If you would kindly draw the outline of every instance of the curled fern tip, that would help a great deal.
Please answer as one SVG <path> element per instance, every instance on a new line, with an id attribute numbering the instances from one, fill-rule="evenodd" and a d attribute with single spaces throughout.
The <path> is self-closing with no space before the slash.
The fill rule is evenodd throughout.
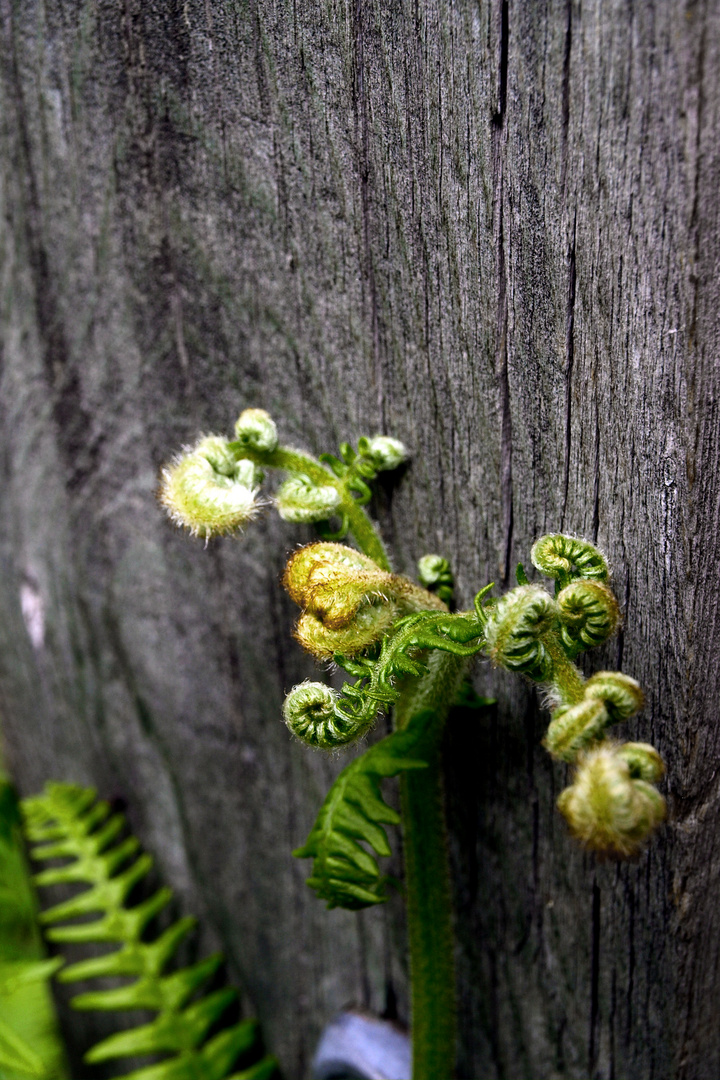
<path id="1" fill-rule="evenodd" d="M 257 498 L 259 472 L 252 462 L 245 460 L 238 461 L 227 449 L 228 441 L 218 436 L 208 436 L 201 439 L 195 446 L 184 451 L 162 470 L 158 498 L 175 524 L 188 529 L 194 535 L 205 539 L 238 532 L 258 514 L 261 504 Z"/>
<path id="2" fill-rule="evenodd" d="M 378 435 L 369 439 L 363 439 L 359 441 L 359 449 L 362 455 L 367 458 L 377 471 L 389 471 L 397 468 L 408 459 L 408 451 L 402 442 L 392 437 Z"/>
<path id="3" fill-rule="evenodd" d="M 579 756 L 573 784 L 562 792 L 558 800 L 558 807 L 565 818 L 572 834 L 589 850 L 628 858 L 638 853 L 655 828 L 664 820 L 666 811 L 665 800 L 652 784 L 663 776 L 664 768 L 661 758 L 651 745 L 638 743 L 619 744 L 607 742 L 595 746 Z"/>
<path id="4" fill-rule="evenodd" d="M 235 427 L 235 434 L 238 441 L 245 444 L 249 447 L 261 451 L 270 452 L 276 449 L 278 445 L 278 437 L 277 426 L 271 417 L 265 410 L 251 408 L 243 411 L 236 422 Z"/>

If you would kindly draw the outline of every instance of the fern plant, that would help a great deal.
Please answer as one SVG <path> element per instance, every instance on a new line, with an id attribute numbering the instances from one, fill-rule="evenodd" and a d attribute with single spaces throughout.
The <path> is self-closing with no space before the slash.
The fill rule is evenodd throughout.
<path id="1" fill-rule="evenodd" d="M 256 1020 L 223 1023 L 224 1016 L 237 1000 L 237 991 L 225 987 L 202 995 L 201 990 L 223 963 L 219 953 L 181 970 L 168 971 L 175 952 L 196 924 L 193 917 L 180 918 L 154 938 L 147 933 L 153 921 L 169 904 L 173 892 L 164 886 L 132 907 L 128 902 L 136 886 L 146 877 L 153 863 L 149 854 L 140 853 L 137 839 L 127 835 L 125 818 L 97 799 L 95 790 L 54 782 L 39 796 L 23 801 L 25 828 L 33 860 L 68 860 L 61 865 L 46 869 L 34 876 L 37 886 L 84 883 L 91 887 L 41 913 L 47 939 L 63 947 L 86 942 L 120 946 L 97 957 L 71 963 L 57 977 L 67 983 L 97 978 L 135 979 L 115 988 L 86 992 L 72 998 L 73 1008 L 91 1010 L 149 1010 L 158 1012 L 153 1022 L 112 1035 L 93 1047 L 84 1057 L 89 1065 L 135 1055 L 172 1054 L 161 1062 L 126 1073 L 123 1080 L 266 1080 L 277 1075 L 275 1060 L 262 1052 Z M 97 915 L 92 921 L 74 921 Z"/>
<path id="2" fill-rule="evenodd" d="M 587 541 L 557 533 L 540 537 L 530 557 L 536 571 L 555 582 L 553 594 L 518 567 L 517 586 L 501 597 L 491 597 L 492 583 L 478 592 L 471 611 L 451 612 L 452 574 L 444 558 L 432 553 L 419 560 L 419 583 L 392 572 L 389 556 L 364 507 L 371 497 L 369 484 L 379 471 L 395 468 L 408 457 L 400 441 L 384 436 L 360 439 L 357 450 L 343 443 L 339 457 L 323 454 L 319 459 L 279 443 L 276 425 L 265 411 L 251 408 L 238 417 L 234 440 L 206 435 L 163 470 L 159 496 L 175 523 L 204 538 L 240 531 L 268 503 L 259 494 L 264 469 L 277 469 L 287 474 L 273 501 L 284 520 L 316 523 L 322 540 L 296 551 L 287 565 L 283 583 L 301 612 L 295 631 L 298 641 L 320 661 L 334 663 L 352 676 L 339 693 L 322 683 L 304 682 L 289 692 L 283 716 L 292 734 L 316 749 L 335 750 L 367 736 L 380 712 L 393 711 L 395 731 L 356 759 L 337 777 L 306 843 L 294 853 L 314 860 L 308 883 L 330 907 L 360 908 L 386 900 L 386 883 L 376 858 L 390 853 L 384 826 L 399 819 L 380 797 L 379 777 L 399 775 L 412 991 L 413 1080 L 449 1078 L 455 1054 L 455 998 L 451 898 L 445 832 L 440 742 L 451 706 L 463 692 L 470 657 L 483 651 L 497 664 L 541 685 L 553 713 L 544 744 L 554 757 L 575 767 L 574 780 L 557 802 L 573 834 L 588 848 L 622 857 L 636 853 L 665 815 L 665 802 L 655 786 L 664 770 L 655 748 L 641 743 L 620 743 L 606 737 L 610 726 L 633 716 L 643 705 L 643 693 L 635 680 L 618 672 L 599 672 L 586 681 L 574 662 L 580 653 L 609 639 L 619 624 L 619 609 L 609 585 L 609 569 L 603 554 Z M 337 542 L 349 536 L 358 549 Z"/>
<path id="3" fill-rule="evenodd" d="M 22 843 L 20 809 L 15 791 L 0 769 L 0 1079 L 5 1080 L 67 1080 L 68 1071 L 47 981 L 62 964 L 61 958 L 47 959 L 37 924 L 37 905 L 30 882 Z"/>
<path id="4" fill-rule="evenodd" d="M 426 768 L 427 762 L 411 755 L 434 718 L 430 711 L 413 718 L 405 730 L 395 732 L 374 745 L 348 765 L 341 773 L 331 788 L 305 844 L 292 853 L 298 858 L 314 858 L 313 872 L 306 882 L 330 908 L 360 909 L 384 900 L 387 878 L 381 875 L 377 860 L 362 844 L 366 844 L 378 856 L 389 856 L 391 852 L 383 824 L 401 824 L 400 815 L 383 800 L 380 788 L 380 778 L 395 776 L 406 770 Z"/>

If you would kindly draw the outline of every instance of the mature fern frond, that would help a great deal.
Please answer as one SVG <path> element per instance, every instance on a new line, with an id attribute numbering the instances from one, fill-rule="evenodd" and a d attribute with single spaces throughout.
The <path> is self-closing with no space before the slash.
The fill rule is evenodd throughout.
<path id="1" fill-rule="evenodd" d="M 154 1022 L 108 1037 L 84 1055 L 88 1064 L 131 1055 L 170 1053 L 168 1060 L 126 1074 L 123 1080 L 264 1080 L 276 1074 L 275 1059 L 261 1054 L 256 1020 L 233 1023 L 207 1039 L 237 995 L 233 989 L 222 989 L 194 1000 L 197 991 L 219 967 L 223 958 L 216 954 L 190 967 L 163 975 L 177 948 L 196 923 L 193 918 L 181 918 L 152 941 L 143 940 L 147 926 L 171 901 L 171 889 L 161 888 L 143 902 L 130 907 L 125 905 L 134 887 L 145 877 L 153 864 L 150 855 L 138 854 L 139 842 L 132 836 L 122 839 L 126 824 L 122 814 L 112 814 L 108 803 L 96 800 L 96 791 L 67 784 L 48 784 L 44 793 L 23 803 L 28 841 L 36 845 L 30 853 L 35 860 L 69 858 L 70 862 L 35 875 L 37 886 L 82 882 L 91 888 L 40 914 L 49 940 L 61 943 L 99 942 L 120 944 L 120 949 L 67 966 L 59 976 L 63 983 L 106 976 L 138 977 L 131 985 L 77 995 L 72 1001 L 74 1008 L 104 1010 L 139 1009 L 158 1010 Z M 260 1057 L 252 1066 L 230 1075 L 240 1058 Z M 96 912 L 100 917 L 91 922 L 64 923 Z"/>
<path id="2" fill-rule="evenodd" d="M 405 729 L 388 735 L 351 762 L 340 774 L 327 795 L 305 845 L 292 853 L 298 858 L 314 858 L 312 875 L 306 881 L 329 908 L 342 907 L 354 910 L 386 901 L 387 878 L 381 875 L 376 858 L 362 844 L 366 844 L 379 856 L 389 856 L 391 852 L 383 824 L 400 824 L 400 815 L 384 802 L 380 790 L 380 778 L 398 775 L 401 771 L 425 768 L 427 764 L 416 752 L 428 725 L 434 721 L 432 712 L 424 712 L 412 718 Z"/>

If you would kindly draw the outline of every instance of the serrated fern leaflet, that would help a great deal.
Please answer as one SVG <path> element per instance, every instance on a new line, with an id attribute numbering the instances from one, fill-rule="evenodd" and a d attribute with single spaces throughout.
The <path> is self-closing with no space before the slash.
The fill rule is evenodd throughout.
<path id="1" fill-rule="evenodd" d="M 426 711 L 414 717 L 406 728 L 385 737 L 352 762 L 341 772 L 327 796 L 305 844 L 293 853 L 297 858 L 314 858 L 312 874 L 306 881 L 329 906 L 358 909 L 385 901 L 386 878 L 382 876 L 375 856 L 389 856 L 391 852 L 383 825 L 400 823 L 400 815 L 383 800 L 380 789 L 380 778 L 396 776 L 402 771 L 425 768 L 427 764 L 420 756 L 414 756 L 433 714 Z M 367 844 L 376 855 L 371 854 L 363 844 Z"/>
<path id="2" fill-rule="evenodd" d="M 145 900 L 129 908 L 126 901 L 135 886 L 145 878 L 153 863 L 149 854 L 138 854 L 139 842 L 127 833 L 123 815 L 111 813 L 108 803 L 97 800 L 95 791 L 65 784 L 50 784 L 42 795 L 23 802 L 27 834 L 34 860 L 69 858 L 70 862 L 35 875 L 37 886 L 87 882 L 90 888 L 40 914 L 49 941 L 66 944 L 94 942 L 120 945 L 120 949 L 66 966 L 58 977 L 64 982 L 110 977 L 136 977 L 136 981 L 119 987 L 84 993 L 71 1000 L 74 1008 L 98 1010 L 157 1010 L 155 1021 L 108 1037 L 84 1055 L 90 1064 L 127 1056 L 166 1053 L 172 1057 L 124 1075 L 123 1080 L 267 1080 L 276 1074 L 276 1060 L 262 1053 L 256 1020 L 225 1019 L 237 999 L 237 991 L 226 987 L 198 997 L 198 993 L 220 966 L 223 958 L 217 954 L 181 970 L 166 972 L 180 943 L 192 930 L 196 920 L 187 917 L 177 920 L 153 940 L 145 940 L 149 924 L 171 901 L 172 891 L 162 887 Z M 90 922 L 67 922 L 97 913 L 100 917 Z"/>

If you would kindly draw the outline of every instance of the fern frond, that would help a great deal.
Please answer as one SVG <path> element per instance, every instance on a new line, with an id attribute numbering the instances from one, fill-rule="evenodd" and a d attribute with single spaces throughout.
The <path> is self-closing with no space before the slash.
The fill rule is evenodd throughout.
<path id="1" fill-rule="evenodd" d="M 162 887 L 145 900 L 129 908 L 126 903 L 134 887 L 148 875 L 153 858 L 141 852 L 134 836 L 123 837 L 127 826 L 122 814 L 112 814 L 107 803 L 97 800 L 95 791 L 67 784 L 49 784 L 43 794 L 23 802 L 26 833 L 35 861 L 64 858 L 71 861 L 36 874 L 35 881 L 38 886 L 85 882 L 90 888 L 40 914 L 48 939 L 60 943 L 102 942 L 120 944 L 117 950 L 67 966 L 60 977 L 64 983 L 98 977 L 138 977 L 128 985 L 77 995 L 71 1002 L 74 1008 L 94 1010 L 155 1010 L 158 1014 L 153 1022 L 109 1036 L 84 1055 L 89 1064 L 121 1057 L 159 1053 L 173 1054 L 165 1061 L 127 1074 L 122 1080 L 226 1080 L 242 1056 L 260 1057 L 250 1068 L 233 1073 L 233 1080 L 265 1080 L 276 1073 L 276 1060 L 262 1055 L 256 1020 L 234 1022 L 208 1039 L 238 996 L 235 990 L 227 987 L 199 997 L 195 996 L 223 962 L 220 955 L 211 956 L 187 968 L 164 974 L 181 941 L 192 931 L 196 921 L 190 917 L 180 918 L 153 940 L 144 940 L 149 923 L 171 902 L 172 891 Z M 99 917 L 90 922 L 65 922 L 93 914 Z"/>
<path id="2" fill-rule="evenodd" d="M 413 756 L 433 716 L 429 711 L 412 718 L 405 729 L 388 735 L 351 762 L 339 775 L 326 798 L 305 844 L 293 852 L 297 858 L 314 858 L 312 875 L 306 880 L 320 898 L 326 900 L 328 908 L 340 907 L 355 910 L 385 901 L 387 878 L 382 876 L 375 856 L 389 856 L 391 852 L 383 824 L 400 824 L 400 815 L 383 800 L 380 789 L 380 778 L 396 776 L 402 771 L 425 768 L 428 764 L 419 756 Z M 362 844 L 367 844 L 375 854 L 371 854 Z"/>
<path id="3" fill-rule="evenodd" d="M 345 683 L 339 695 L 329 691 L 322 696 L 321 709 L 318 694 L 307 694 L 307 683 L 296 686 L 287 696 L 284 706 L 284 718 L 292 733 L 311 745 L 331 749 L 357 741 L 368 733 L 380 712 L 388 710 L 399 698 L 404 676 L 418 677 L 426 671 L 427 651 L 438 650 L 461 657 L 472 656 L 482 649 L 485 643 L 485 617 L 480 599 L 473 612 L 453 614 L 435 611 L 421 611 L 399 619 L 385 637 L 377 660 L 367 656 L 349 657 L 335 653 L 334 658 L 340 667 L 357 677 L 356 683 Z M 322 688 L 321 684 L 309 684 L 313 688 Z M 478 596 L 482 599 L 486 589 Z"/>

